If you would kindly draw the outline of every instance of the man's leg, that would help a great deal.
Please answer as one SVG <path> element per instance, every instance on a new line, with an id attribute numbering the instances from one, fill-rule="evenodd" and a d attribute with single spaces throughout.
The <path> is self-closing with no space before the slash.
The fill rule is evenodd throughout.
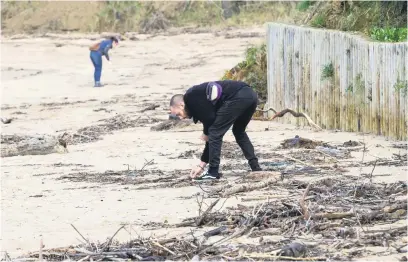
<path id="1" fill-rule="evenodd" d="M 225 134 L 229 129 L 238 117 L 248 109 L 252 104 L 252 100 L 247 98 L 242 98 L 238 96 L 232 99 L 225 102 L 217 112 L 215 122 L 209 127 L 209 173 L 213 175 L 218 175 L 219 171 L 220 159 L 222 143 L 222 139 Z"/>
<path id="2" fill-rule="evenodd" d="M 261 171 L 257 158 L 254 151 L 254 148 L 245 130 L 252 117 L 256 110 L 257 104 L 257 100 L 254 100 L 253 104 L 240 116 L 236 120 L 233 126 L 232 131 L 236 140 L 242 151 L 250 166 L 252 171 Z"/>
<path id="3" fill-rule="evenodd" d="M 98 83 L 100 83 L 101 74 L 102 70 L 102 56 L 98 55 L 98 57 L 96 57 L 96 62 L 95 60 L 96 64 L 95 62 L 96 65 L 95 70 L 95 81 Z"/>
<path id="4" fill-rule="evenodd" d="M 93 51 L 92 53 L 91 51 L 90 58 L 94 67 L 94 82 L 95 84 L 97 80 L 96 79 L 96 70 L 97 66 L 95 58 L 95 54 L 94 56 Z"/>

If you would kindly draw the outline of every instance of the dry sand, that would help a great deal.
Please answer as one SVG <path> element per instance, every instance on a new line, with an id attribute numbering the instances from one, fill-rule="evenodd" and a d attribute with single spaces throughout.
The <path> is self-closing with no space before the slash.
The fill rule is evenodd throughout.
<path id="1" fill-rule="evenodd" d="M 172 94 L 182 92 L 192 85 L 221 78 L 223 72 L 242 60 L 244 50 L 251 43 L 259 43 L 263 38 L 235 38 L 225 39 L 223 35 L 215 36 L 211 33 L 167 36 L 140 36 L 138 41 L 123 41 L 118 48 L 110 52 L 112 66 L 104 60 L 102 82 L 108 85 L 102 88 L 93 88 L 93 69 L 89 56 L 88 47 L 93 41 L 87 36 L 70 39 L 61 37 L 45 38 L 2 39 L 1 52 L 2 117 L 14 117 L 14 121 L 8 125 L 2 124 L 2 134 L 19 134 L 75 132 L 79 128 L 97 124 L 98 120 L 109 118 L 117 114 L 140 115 L 148 122 L 149 117 L 167 119 L 167 103 Z M 199 161 L 194 159 L 172 159 L 187 150 L 201 151 L 203 146 L 199 138 L 201 126 L 195 125 L 182 131 L 152 132 L 148 126 L 119 130 L 104 136 L 100 141 L 69 146 L 69 153 L 34 156 L 7 157 L 2 159 L 1 182 L 2 203 L 1 208 L 1 250 L 15 256 L 28 251 L 38 250 L 41 234 L 46 248 L 78 244 L 80 238 L 69 224 L 74 224 L 84 236 L 96 241 L 105 239 L 113 234 L 122 223 L 133 224 L 133 232 L 122 231 L 118 235 L 118 239 L 126 240 L 137 234 L 176 234 L 183 229 L 150 231 L 142 228 L 142 224 L 149 222 L 163 222 L 174 223 L 198 214 L 196 198 L 182 199 L 200 191 L 199 187 L 163 188 L 135 190 L 136 185 L 108 184 L 59 180 L 63 175 L 80 172 L 102 172 L 109 170 L 141 169 L 146 161 L 153 159 L 155 163 L 144 168 L 148 170 L 158 169 L 164 172 L 189 169 Z M 284 139 L 299 135 L 307 138 L 340 143 L 349 140 L 365 142 L 369 150 L 363 161 L 370 161 L 378 157 L 391 158 L 393 153 L 399 153 L 405 150 L 392 148 L 393 141 L 377 136 L 333 131 L 313 132 L 307 127 L 299 128 L 274 122 L 251 121 L 248 132 L 258 152 L 271 152 Z M 374 175 L 390 174 L 387 176 L 374 176 L 376 181 L 391 181 L 406 180 L 407 166 L 399 167 L 376 167 Z M 142 114 L 137 112 L 152 103 L 158 103 L 160 107 Z M 224 206 L 240 204 L 240 199 L 229 199 Z M 361 162 L 362 153 L 353 153 L 355 162 Z M 224 161 L 245 164 L 244 158 Z M 356 167 L 349 169 L 350 173 L 359 174 L 360 170 Z M 232 134 L 228 132 L 224 140 L 234 141 Z M 361 172 L 370 173 L 373 167 L 365 167 Z M 251 31 L 263 32 L 262 27 Z M 105 107 L 107 111 L 93 111 Z"/>

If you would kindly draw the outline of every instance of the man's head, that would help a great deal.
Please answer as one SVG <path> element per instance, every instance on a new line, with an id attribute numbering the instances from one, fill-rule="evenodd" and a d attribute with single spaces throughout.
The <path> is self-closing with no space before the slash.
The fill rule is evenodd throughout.
<path id="1" fill-rule="evenodd" d="M 173 96 L 170 101 L 170 114 L 177 116 L 182 119 L 187 118 L 188 116 L 186 110 L 185 111 L 184 96 L 181 94 L 177 94 Z"/>
<path id="2" fill-rule="evenodd" d="M 110 39 L 112 42 L 112 47 L 116 47 L 119 43 L 119 41 L 117 37 L 112 36 Z"/>

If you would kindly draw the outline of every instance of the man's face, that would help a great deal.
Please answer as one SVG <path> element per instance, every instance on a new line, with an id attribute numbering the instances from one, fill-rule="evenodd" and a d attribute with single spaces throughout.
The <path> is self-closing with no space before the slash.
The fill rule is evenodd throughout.
<path id="1" fill-rule="evenodd" d="M 187 115 L 184 109 L 184 103 L 182 102 L 178 104 L 170 107 L 170 114 L 175 115 L 182 119 L 188 118 L 187 117 Z"/>

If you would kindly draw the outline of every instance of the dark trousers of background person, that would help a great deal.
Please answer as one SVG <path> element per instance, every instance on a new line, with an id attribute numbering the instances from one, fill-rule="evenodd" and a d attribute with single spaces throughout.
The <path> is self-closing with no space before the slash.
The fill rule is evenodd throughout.
<path id="1" fill-rule="evenodd" d="M 219 168 L 222 143 L 222 138 L 232 125 L 233 125 L 232 131 L 235 138 L 250 166 L 252 167 L 259 164 L 254 152 L 254 148 L 245 130 L 253 115 L 256 110 L 258 101 L 257 94 L 249 87 L 245 87 L 240 90 L 231 98 L 224 102 L 216 113 L 216 117 L 214 123 L 209 128 L 208 142 L 209 144 L 209 174 L 218 174 Z"/>
<path id="2" fill-rule="evenodd" d="M 95 69 L 94 74 L 94 81 L 96 82 L 100 82 L 101 75 L 102 69 L 102 55 L 97 51 L 91 51 L 90 56 L 90 57 Z"/>

